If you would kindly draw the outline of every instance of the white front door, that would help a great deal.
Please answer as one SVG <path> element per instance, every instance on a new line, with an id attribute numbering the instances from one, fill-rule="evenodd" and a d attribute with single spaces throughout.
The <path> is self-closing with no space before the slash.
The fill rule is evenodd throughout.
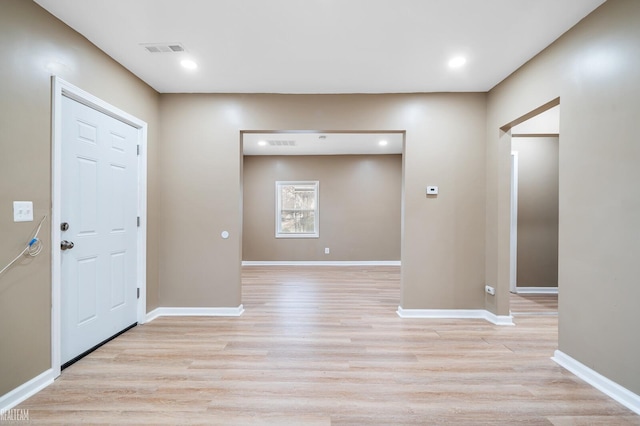
<path id="1" fill-rule="evenodd" d="M 137 301 L 137 282 L 136 271 L 138 183 L 137 140 L 137 129 L 69 98 L 62 96 L 62 156 L 61 224 L 55 225 L 61 227 L 61 364 L 64 364 L 128 327 L 136 323 Z"/>

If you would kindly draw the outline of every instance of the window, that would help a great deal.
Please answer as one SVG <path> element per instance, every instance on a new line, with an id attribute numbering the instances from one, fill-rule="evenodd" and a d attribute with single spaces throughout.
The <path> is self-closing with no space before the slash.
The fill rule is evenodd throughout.
<path id="1" fill-rule="evenodd" d="M 319 185 L 319 181 L 276 181 L 276 238 L 319 238 L 319 213 L 318 209 L 319 201 L 318 191 Z"/>

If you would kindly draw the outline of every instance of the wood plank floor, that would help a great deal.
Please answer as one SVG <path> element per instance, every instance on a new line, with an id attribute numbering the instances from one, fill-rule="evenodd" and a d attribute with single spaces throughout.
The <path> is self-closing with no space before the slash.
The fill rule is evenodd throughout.
<path id="1" fill-rule="evenodd" d="M 129 331 L 64 371 L 55 383 L 16 408 L 29 409 L 31 424 L 88 424 L 325 425 L 406 425 L 640 425 L 639 417 L 549 360 L 557 345 L 557 316 L 516 315 L 516 327 L 496 326 L 482 320 L 401 319 L 395 314 L 399 299 L 399 267 L 360 268 L 356 267 L 248 267 L 243 270 L 243 301 L 247 311 L 239 318 L 194 317 L 186 318 L 161 318 Z"/>
<path id="2" fill-rule="evenodd" d="M 511 294 L 510 299 L 510 308 L 512 316 L 530 315 L 558 315 L 558 294 Z"/>

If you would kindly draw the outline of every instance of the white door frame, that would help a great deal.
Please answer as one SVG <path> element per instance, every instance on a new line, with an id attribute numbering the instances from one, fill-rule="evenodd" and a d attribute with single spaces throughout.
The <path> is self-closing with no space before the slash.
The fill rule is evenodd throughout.
<path id="1" fill-rule="evenodd" d="M 61 236 L 60 232 L 62 180 L 62 96 L 66 96 L 87 106 L 130 125 L 138 130 L 138 143 L 141 152 L 138 158 L 138 215 L 141 219 L 140 225 L 137 229 L 137 267 L 136 275 L 137 285 L 140 289 L 140 296 L 137 307 L 137 323 L 144 324 L 146 316 L 146 231 L 147 153 L 147 123 L 115 107 L 56 76 L 52 76 L 52 201 L 51 224 L 52 288 L 51 333 L 51 360 L 54 377 L 59 377 L 61 370 L 61 255 L 60 246 Z"/>
<path id="2" fill-rule="evenodd" d="M 518 239 L 517 234 L 518 225 L 517 221 L 518 209 L 518 151 L 511 151 L 511 204 L 510 227 L 510 293 L 517 293 L 517 243 Z"/>

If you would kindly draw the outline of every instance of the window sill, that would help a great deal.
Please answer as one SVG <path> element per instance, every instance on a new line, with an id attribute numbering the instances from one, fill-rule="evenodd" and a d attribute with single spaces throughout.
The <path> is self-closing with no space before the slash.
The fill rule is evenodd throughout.
<path id="1" fill-rule="evenodd" d="M 319 234 L 277 234 L 276 233 L 275 238 L 281 239 L 298 239 L 303 238 L 308 239 L 319 238 Z"/>

